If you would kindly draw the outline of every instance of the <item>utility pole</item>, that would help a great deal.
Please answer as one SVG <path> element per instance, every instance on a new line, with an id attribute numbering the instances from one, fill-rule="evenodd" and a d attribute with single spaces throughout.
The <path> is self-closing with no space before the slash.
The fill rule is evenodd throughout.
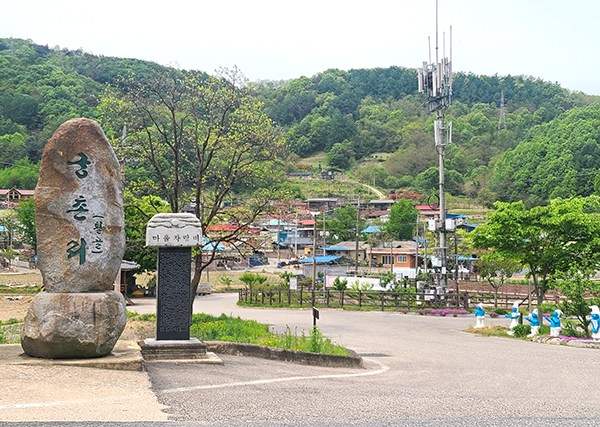
<path id="1" fill-rule="evenodd" d="M 415 228 L 416 232 L 416 241 L 415 262 L 415 280 L 416 280 L 418 273 L 418 267 L 419 247 L 419 221 L 420 213 L 417 213 L 416 220 L 416 224 Z"/>
<path id="2" fill-rule="evenodd" d="M 360 211 L 360 196 L 358 196 L 357 203 L 356 227 L 356 235 L 355 256 L 355 273 L 356 277 L 358 275 L 359 259 L 358 250 L 359 252 L 359 221 L 360 215 L 359 217 Z"/>
<path id="3" fill-rule="evenodd" d="M 444 113 L 451 103 L 452 85 L 452 29 L 450 25 L 450 58 L 445 57 L 445 34 L 444 38 L 444 50 L 442 59 L 438 60 L 438 0 L 436 0 L 436 63 L 431 63 L 431 46 L 429 54 L 429 63 L 423 61 L 423 67 L 418 69 L 418 84 L 419 92 L 427 93 L 429 110 L 436 113 L 437 119 L 434 123 L 434 140 L 439 159 L 439 183 L 440 217 L 436 227 L 439 234 L 439 246 L 438 251 L 440 262 L 439 287 L 438 291 L 446 294 L 448 286 L 447 259 L 445 181 L 444 172 L 445 147 L 451 143 L 451 137 L 452 129 L 451 122 L 445 123 Z"/>
<path id="4" fill-rule="evenodd" d="M 313 233 L 313 251 L 312 280 L 312 294 L 311 303 L 314 308 L 315 302 L 315 297 L 316 275 L 316 259 L 317 237 L 317 217 L 315 212 L 312 218 L 314 218 Z"/>

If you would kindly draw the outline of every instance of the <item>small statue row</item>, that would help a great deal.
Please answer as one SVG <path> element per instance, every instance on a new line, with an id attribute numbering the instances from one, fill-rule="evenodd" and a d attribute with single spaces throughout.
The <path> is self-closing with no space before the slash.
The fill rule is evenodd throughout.
<path id="1" fill-rule="evenodd" d="M 600 310 L 598 306 L 594 305 L 590 307 L 592 311 L 591 315 L 592 337 L 595 341 L 600 340 Z M 553 312 L 552 316 L 546 318 L 550 324 L 550 336 L 559 336 L 561 327 L 560 317 L 564 314 L 558 309 Z M 531 332 L 528 337 L 536 336 L 539 332 L 540 326 L 540 320 L 538 316 L 538 310 L 534 309 L 525 319 L 531 324 Z M 504 316 L 511 319 L 508 334 L 514 335 L 513 329 L 517 326 L 520 315 L 518 311 L 518 302 L 514 302 L 511 313 Z M 475 308 L 476 323 L 475 328 L 480 328 L 484 327 L 485 311 L 479 303 Z"/>

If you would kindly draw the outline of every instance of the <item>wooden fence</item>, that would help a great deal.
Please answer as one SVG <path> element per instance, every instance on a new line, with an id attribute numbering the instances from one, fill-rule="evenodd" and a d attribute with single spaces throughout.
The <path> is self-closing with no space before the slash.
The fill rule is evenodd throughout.
<path id="1" fill-rule="evenodd" d="M 318 289 L 314 293 L 309 289 L 292 290 L 288 289 L 270 290 L 257 290 L 239 289 L 239 301 L 248 304 L 279 306 L 309 307 L 314 304 L 321 307 L 339 308 L 350 307 L 369 307 L 383 310 L 396 309 L 432 308 L 439 309 L 464 309 L 473 308 L 479 303 L 492 308 L 495 302 L 494 291 L 491 286 L 477 286 L 472 283 L 466 282 L 460 285 L 458 296 L 455 289 L 450 286 L 448 293 L 439 295 L 432 294 L 427 291 L 408 292 L 380 291 L 362 291 L 348 290 L 342 291 Z M 515 301 L 526 305 L 529 298 L 529 288 L 525 285 L 512 285 L 506 288 L 502 287 L 498 292 L 497 304 L 499 308 L 510 310 Z M 560 294 L 553 292 L 548 292 L 545 297 L 545 301 L 557 304 L 563 299 Z M 536 299 L 532 294 L 532 304 L 536 306 Z"/>
<path id="2" fill-rule="evenodd" d="M 464 309 L 468 308 L 468 294 L 462 293 L 457 296 L 454 292 L 442 295 L 433 295 L 425 291 L 421 292 L 364 291 L 358 291 L 348 290 L 344 291 L 326 290 L 321 290 L 313 292 L 309 290 L 265 290 L 255 291 L 244 289 L 239 289 L 239 301 L 244 303 L 262 305 L 308 307 L 315 305 L 322 307 L 336 308 L 353 307 L 375 308 L 380 310 L 424 307 L 440 309 L 447 308 Z"/>

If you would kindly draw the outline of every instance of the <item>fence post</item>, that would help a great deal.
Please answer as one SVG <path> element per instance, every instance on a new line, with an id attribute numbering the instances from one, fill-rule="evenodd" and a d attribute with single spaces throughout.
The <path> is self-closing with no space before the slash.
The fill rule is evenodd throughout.
<path id="1" fill-rule="evenodd" d="M 342 309 L 344 306 L 344 290 L 341 290 L 340 293 L 340 305 Z"/>
<path id="2" fill-rule="evenodd" d="M 288 306 L 291 306 L 291 289 L 288 289 Z"/>
<path id="3" fill-rule="evenodd" d="M 302 287 L 300 287 L 300 307 L 304 306 L 303 305 L 303 296 Z"/>
<path id="4" fill-rule="evenodd" d="M 359 307 L 362 307 L 362 293 L 359 289 L 358 293 L 359 297 Z"/>
<path id="5" fill-rule="evenodd" d="M 381 306 L 381 310 L 384 311 L 384 307 L 385 293 L 381 291 L 380 292 Z"/>

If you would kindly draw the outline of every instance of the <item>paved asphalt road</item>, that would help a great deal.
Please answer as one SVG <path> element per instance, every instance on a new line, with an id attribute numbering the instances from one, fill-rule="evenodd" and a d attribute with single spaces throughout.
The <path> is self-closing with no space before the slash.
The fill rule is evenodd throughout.
<path id="1" fill-rule="evenodd" d="M 474 317 L 438 317 L 388 312 L 356 312 L 322 309 L 318 325 L 325 336 L 358 352 L 367 361 L 367 370 L 319 368 L 241 357 L 223 357 L 225 366 L 154 364 L 149 367 L 149 375 L 159 402 L 167 406 L 171 419 L 214 425 L 276 425 L 295 426 L 318 425 L 480 425 L 600 425 L 599 360 L 600 354 L 597 350 L 540 344 L 511 339 L 481 337 L 461 332 L 474 322 Z M 234 315 L 269 323 L 275 329 L 310 330 L 312 319 L 309 310 L 261 309 L 235 307 L 236 294 L 217 294 L 197 298 L 195 312 Z M 507 323 L 508 319 L 485 319 L 489 323 Z"/>
<path id="2" fill-rule="evenodd" d="M 71 423 L 55 422 L 18 424 L 30 426 L 168 426 L 173 427 L 197 425 L 226 426 L 439 426 L 600 426 L 599 350 L 546 345 L 511 339 L 478 337 L 461 331 L 474 322 L 474 317 L 436 317 L 387 312 L 358 312 L 321 310 L 319 327 L 325 336 L 356 351 L 366 359 L 367 369 L 342 369 L 314 367 L 242 357 L 223 356 L 224 366 L 155 363 L 148 366 L 149 377 L 159 402 L 167 407 L 171 422 L 106 423 L 96 422 Z M 261 309 L 235 307 L 236 294 L 217 294 L 197 298 L 195 310 L 209 313 L 234 315 L 269 323 L 275 329 L 309 330 L 312 324 L 310 310 Z M 154 311 L 154 300 L 138 301 L 138 305 L 130 308 L 141 313 Z M 508 319 L 486 319 L 486 323 L 507 323 Z M 16 425 L 0 421 L 0 426 Z"/>

